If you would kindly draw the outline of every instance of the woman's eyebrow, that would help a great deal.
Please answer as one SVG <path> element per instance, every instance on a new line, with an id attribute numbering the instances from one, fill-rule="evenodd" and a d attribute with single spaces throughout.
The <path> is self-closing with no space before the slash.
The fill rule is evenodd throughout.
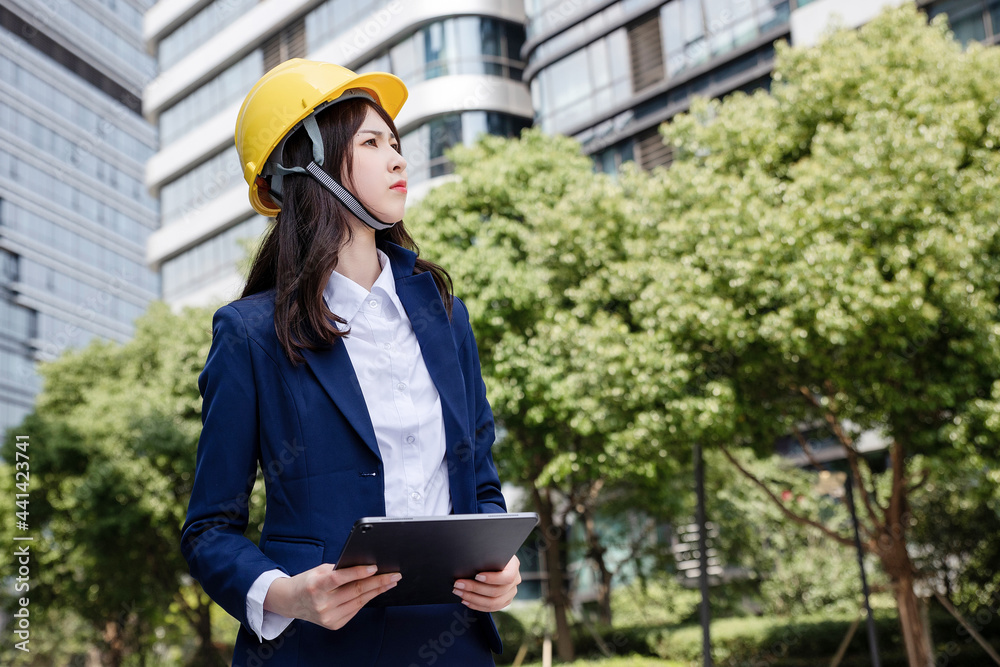
<path id="1" fill-rule="evenodd" d="M 360 129 L 357 134 L 368 133 L 375 135 L 379 138 L 381 138 L 386 134 L 380 130 L 366 129 Z M 389 132 L 390 138 L 394 139 L 397 137 Z"/>

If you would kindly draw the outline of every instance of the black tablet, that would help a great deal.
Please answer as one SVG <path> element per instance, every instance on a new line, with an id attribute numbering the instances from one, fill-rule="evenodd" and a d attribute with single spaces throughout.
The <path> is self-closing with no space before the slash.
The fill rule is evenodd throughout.
<path id="1" fill-rule="evenodd" d="M 501 571 L 538 523 L 537 513 L 498 514 L 467 514 L 408 518 L 364 517 L 355 523 L 337 562 L 337 568 L 376 564 L 381 573 L 398 572 L 403 576 L 396 587 L 375 597 L 367 606 L 372 607 L 448 603 L 461 601 L 452 592 L 456 579 L 473 579 L 479 572 Z"/>

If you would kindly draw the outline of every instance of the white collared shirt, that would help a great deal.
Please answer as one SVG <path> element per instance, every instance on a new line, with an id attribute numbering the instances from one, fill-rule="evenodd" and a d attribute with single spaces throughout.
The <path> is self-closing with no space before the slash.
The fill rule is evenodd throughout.
<path id="1" fill-rule="evenodd" d="M 395 284 L 388 256 L 378 250 L 381 272 L 370 291 L 335 271 L 324 290 L 324 298 L 330 310 L 348 322 L 339 328 L 351 331 L 343 340 L 356 373 L 371 420 L 383 466 L 386 516 L 411 516 L 444 515 L 451 513 L 450 489 L 445 451 L 445 436 L 440 396 L 428 372 L 411 323 L 395 291 Z M 269 585 L 277 578 L 287 576 L 277 569 L 261 574 L 247 595 L 247 622 L 260 639 L 273 639 L 283 631 L 292 620 L 262 609 Z"/>

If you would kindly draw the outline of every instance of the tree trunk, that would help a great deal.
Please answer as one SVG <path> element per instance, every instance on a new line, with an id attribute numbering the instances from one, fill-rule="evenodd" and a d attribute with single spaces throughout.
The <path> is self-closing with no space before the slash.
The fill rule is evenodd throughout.
<path id="1" fill-rule="evenodd" d="M 557 653 L 561 661 L 568 662 L 574 660 L 574 648 L 569 626 L 567 614 L 569 603 L 569 597 L 565 587 L 565 577 L 562 554 L 564 542 L 564 528 L 554 525 L 554 511 L 549 489 L 540 490 L 532 484 L 533 501 L 539 516 L 539 524 L 542 534 L 542 554 L 548 577 L 548 587 L 547 602 L 552 607 L 556 626 L 556 639 Z"/>
<path id="2" fill-rule="evenodd" d="M 592 510 L 588 509 L 582 513 L 588 547 L 588 555 L 595 563 L 599 571 L 600 579 L 598 583 L 598 621 L 609 628 L 612 624 L 611 589 L 612 574 L 608 568 L 604 556 L 606 549 L 601 543 L 600 538 L 596 528 Z"/>
<path id="3" fill-rule="evenodd" d="M 225 667 L 226 662 L 213 644 L 210 612 L 211 608 L 211 603 L 206 596 L 198 595 L 199 604 L 195 610 L 197 615 L 196 630 L 199 640 L 197 651 L 188 664 L 188 667 Z"/>
<path id="4" fill-rule="evenodd" d="M 897 578 L 893 578 L 892 581 L 896 597 L 900 624 L 908 659 L 909 667 L 933 667 L 933 652 L 930 644 L 924 615 L 921 612 L 920 602 L 914 591 L 914 578 L 912 574 Z"/>
<path id="5" fill-rule="evenodd" d="M 904 448 L 899 440 L 894 440 L 890 447 L 892 489 L 874 550 L 880 557 L 884 570 L 891 580 L 896 598 L 899 620 L 910 667 L 933 667 L 933 654 L 927 625 L 914 586 L 917 571 L 908 553 L 906 532 L 908 521 L 908 491 Z"/>
<path id="6" fill-rule="evenodd" d="M 105 625 L 103 636 L 104 644 L 101 648 L 101 663 L 108 667 L 120 667 L 124 659 L 124 649 L 121 628 L 118 623 L 109 620 Z"/>

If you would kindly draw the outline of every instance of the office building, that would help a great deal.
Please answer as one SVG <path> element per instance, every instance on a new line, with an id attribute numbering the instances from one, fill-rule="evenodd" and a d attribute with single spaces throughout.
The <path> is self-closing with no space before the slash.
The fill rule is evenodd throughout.
<path id="1" fill-rule="evenodd" d="M 646 169 L 671 163 L 671 149 L 663 144 L 657 128 L 673 116 L 687 110 L 692 96 L 721 97 L 735 91 L 768 88 L 774 63 L 774 41 L 783 39 L 795 45 L 811 45 L 832 24 L 855 27 L 867 22 L 888 5 L 900 4 L 900 0 L 627 0 L 612 2 L 599 0 L 527 0 L 527 39 L 522 55 L 527 62 L 523 80 L 530 85 L 536 123 L 546 131 L 577 137 L 600 171 L 615 172 L 623 161 L 634 160 Z M 931 16 L 946 12 L 957 37 L 964 42 L 976 40 L 995 45 L 1000 37 L 1000 0 L 950 0 L 917 3 Z"/>
<path id="2" fill-rule="evenodd" d="M 29 0 L 1 0 L 0 5 L 0 312 L 0 432 L 20 422 L 32 407 L 40 385 L 34 361 L 53 358 L 65 348 L 82 345 L 95 338 L 124 341 L 132 337 L 134 320 L 159 293 L 158 277 L 146 267 L 145 246 L 157 220 L 157 203 L 143 185 L 145 161 L 154 154 L 157 133 L 139 114 L 139 94 L 156 69 L 141 40 L 141 19 L 150 2 L 143 0 L 64 1 L 57 6 Z"/>
<path id="3" fill-rule="evenodd" d="M 148 242 L 148 262 L 162 274 L 163 299 L 174 305 L 217 303 L 237 296 L 242 282 L 236 265 L 246 254 L 246 241 L 259 237 L 269 223 L 251 210 L 233 142 L 235 120 L 244 95 L 264 72 L 287 58 L 302 57 L 333 62 L 358 71 L 381 70 L 399 75 L 409 87 L 409 100 L 396 120 L 407 161 L 412 200 L 450 169 L 443 151 L 458 142 L 470 142 L 483 132 L 512 135 L 531 124 L 533 115 L 528 88 L 521 81 L 523 64 L 519 58 L 524 41 L 524 6 L 522 0 L 408 1 L 310 0 L 161 0 L 147 12 L 144 29 L 148 49 L 157 56 L 160 72 L 143 92 L 144 114 L 160 129 L 160 149 L 147 165 L 146 184 L 161 201 L 161 227 Z"/>

